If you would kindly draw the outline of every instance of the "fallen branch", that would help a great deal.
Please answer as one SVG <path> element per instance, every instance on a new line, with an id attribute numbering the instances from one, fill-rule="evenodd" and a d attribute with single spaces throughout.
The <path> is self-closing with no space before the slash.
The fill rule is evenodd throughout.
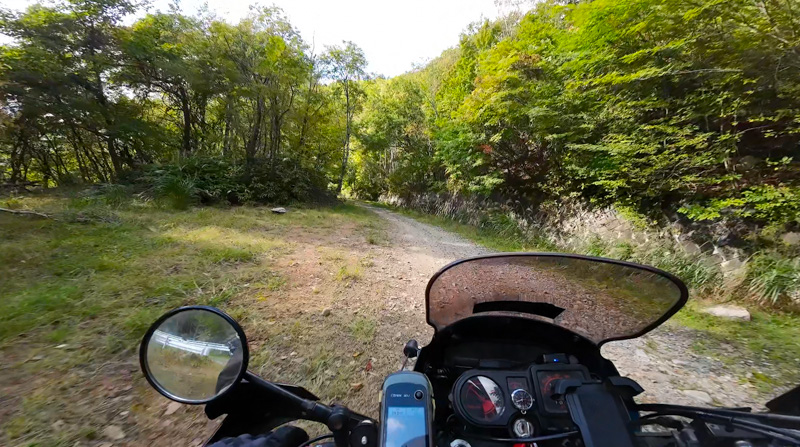
<path id="1" fill-rule="evenodd" d="M 52 219 L 52 216 L 42 213 L 33 211 L 21 210 L 14 210 L 10 209 L 0 208 L 0 212 L 6 212 L 19 215 L 28 215 L 40 217 L 50 219 Z"/>

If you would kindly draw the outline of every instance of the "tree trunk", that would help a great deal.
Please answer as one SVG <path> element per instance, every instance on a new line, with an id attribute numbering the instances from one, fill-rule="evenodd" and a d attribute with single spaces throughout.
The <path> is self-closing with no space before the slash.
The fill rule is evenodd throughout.
<path id="1" fill-rule="evenodd" d="M 263 124 L 264 106 L 264 102 L 263 97 L 257 98 L 255 118 L 250 136 L 245 148 L 246 154 L 246 164 L 251 167 L 255 159 L 256 152 L 258 143 L 260 139 L 262 124 Z"/>
<path id="2" fill-rule="evenodd" d="M 275 161 L 279 154 L 282 135 L 282 128 L 281 117 L 278 115 L 274 115 L 271 120 L 270 139 L 269 155 L 270 159 L 271 168 L 274 172 L 275 165 Z"/>
<path id="3" fill-rule="evenodd" d="M 114 170 L 112 174 L 112 179 L 116 179 L 123 169 L 122 165 L 122 161 L 118 152 L 116 144 L 116 140 L 112 137 L 108 137 L 107 140 L 107 148 Z"/>
<path id="4" fill-rule="evenodd" d="M 233 114 L 233 109 L 231 104 L 232 100 L 229 98 L 226 102 L 225 120 L 224 127 L 224 131 L 222 153 L 223 158 L 227 158 L 230 152 L 231 140 L 231 130 Z"/>
<path id="5" fill-rule="evenodd" d="M 341 193 L 343 186 L 343 182 L 346 172 L 349 156 L 349 146 L 351 127 L 351 121 L 352 115 L 350 102 L 349 81 L 345 81 L 346 112 L 346 131 L 343 152 L 342 164 L 337 189 L 337 194 Z"/>
<path id="6" fill-rule="evenodd" d="M 179 94 L 183 119 L 183 128 L 182 145 L 181 156 L 186 157 L 192 153 L 192 118 L 188 95 L 182 85 L 179 90 Z"/>

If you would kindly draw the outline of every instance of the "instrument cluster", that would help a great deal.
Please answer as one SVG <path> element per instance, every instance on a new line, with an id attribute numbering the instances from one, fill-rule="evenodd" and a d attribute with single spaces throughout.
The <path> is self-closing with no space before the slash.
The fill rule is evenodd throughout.
<path id="1" fill-rule="evenodd" d="M 590 378 L 589 372 L 584 366 L 577 364 L 577 359 L 561 354 L 545 355 L 542 362 L 533 365 L 523 370 L 508 370 L 474 369 L 466 372 L 455 382 L 451 398 L 456 415 L 466 423 L 476 428 L 506 428 L 511 436 L 517 438 L 527 438 L 543 434 L 559 432 L 573 428 L 566 404 L 555 392 L 555 384 L 562 379 L 573 379 L 586 380 Z"/>

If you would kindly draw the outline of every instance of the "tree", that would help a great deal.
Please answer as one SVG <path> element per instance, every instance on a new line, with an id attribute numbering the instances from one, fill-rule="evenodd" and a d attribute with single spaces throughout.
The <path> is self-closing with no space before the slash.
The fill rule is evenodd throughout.
<path id="1" fill-rule="evenodd" d="M 366 59 L 362 50 L 355 43 L 345 41 L 342 46 L 329 46 L 324 58 L 327 68 L 327 75 L 334 80 L 344 98 L 345 124 L 345 132 L 342 153 L 342 159 L 337 188 L 337 193 L 341 193 L 350 155 L 350 140 L 352 131 L 353 117 L 363 95 L 358 82 L 366 78 Z"/>

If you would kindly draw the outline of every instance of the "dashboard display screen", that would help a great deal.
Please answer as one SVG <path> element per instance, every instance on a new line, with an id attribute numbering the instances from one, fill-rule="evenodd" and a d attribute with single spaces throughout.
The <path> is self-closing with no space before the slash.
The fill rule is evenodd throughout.
<path id="1" fill-rule="evenodd" d="M 385 429 L 385 447 L 429 447 L 426 433 L 425 414 L 425 408 L 418 406 L 389 406 L 387 409 L 387 417 Z"/>
<path id="2" fill-rule="evenodd" d="M 578 370 L 559 370 L 557 371 L 538 371 L 537 378 L 542 394 L 544 406 L 545 410 L 550 413 L 567 413 L 567 409 L 566 404 L 563 400 L 557 401 L 551 398 L 555 393 L 554 387 L 557 381 L 563 379 L 585 379 L 583 372 Z"/>

